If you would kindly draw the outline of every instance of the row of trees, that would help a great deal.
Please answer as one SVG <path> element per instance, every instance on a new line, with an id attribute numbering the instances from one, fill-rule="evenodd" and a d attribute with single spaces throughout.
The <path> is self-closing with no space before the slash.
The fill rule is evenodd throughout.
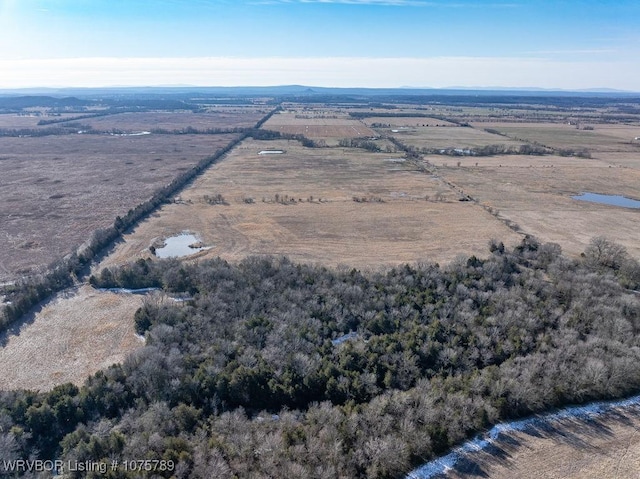
<path id="1" fill-rule="evenodd" d="M 448 147 L 449 148 L 421 148 L 420 151 L 423 154 L 453 156 L 476 156 L 480 157 L 500 155 L 533 155 L 538 156 L 551 154 L 555 151 L 542 146 L 529 144 L 525 144 L 517 146 L 501 144 L 491 144 L 480 147 L 473 147 L 464 149 Z"/>
<path id="2" fill-rule="evenodd" d="M 0 129 L 0 137 L 31 137 L 54 136 L 76 134 L 80 131 L 84 134 L 102 135 L 100 134 L 125 135 L 131 131 L 114 128 L 107 130 L 94 129 L 91 125 L 81 124 L 74 122 L 71 123 L 66 123 L 62 126 L 43 128 L 24 128 L 16 129 L 4 128 Z M 213 128 L 199 129 L 190 126 L 180 129 L 171 129 L 154 128 L 149 131 L 154 134 L 193 135 L 240 134 L 251 131 L 251 129 L 238 127 L 232 128 Z M 62 123 L 61 121 L 55 123 Z"/>
<path id="3" fill-rule="evenodd" d="M 21 128 L 17 129 L 5 128 L 0 128 L 0 137 L 33 137 L 54 136 L 74 134 L 77 134 L 78 130 L 82 130 L 86 132 L 93 132 L 90 126 L 86 125 L 72 124 L 59 127 L 39 128 Z"/>
<path id="4" fill-rule="evenodd" d="M 435 264 L 407 265 L 373 273 L 295 264 L 284 258 L 249 258 L 234 266 L 219 259 L 190 265 L 174 260 L 141 260 L 129 266 L 105 270 L 91 281 L 98 286 L 125 287 L 156 286 L 168 292 L 188 292 L 194 300 L 180 306 L 151 295 L 136 314 L 137 331 L 146 334 L 146 345 L 123 363 L 93 376 L 80 388 L 65 384 L 48 393 L 0 392 L 0 458 L 34 457 L 84 461 L 145 459 L 175 461 L 174 471 L 157 471 L 153 477 L 310 477 L 395 478 L 496 422 L 574 403 L 624 396 L 640 390 L 640 299 L 620 284 L 622 277 L 633 288 L 640 282 L 640 267 L 621 247 L 601 238 L 594 240 L 579 262 L 563 257 L 557 244 L 541 244 L 529 237 L 511 251 L 495 240 L 488 259 L 459 258 L 444 269 Z M 140 473 L 119 472 L 115 477 L 140 477 Z"/>
<path id="5" fill-rule="evenodd" d="M 120 110 L 118 111 L 107 110 L 92 113 L 74 116 L 58 117 L 39 120 L 37 124 L 40 126 L 55 124 L 72 122 L 80 120 L 100 117 L 107 116 L 124 112 Z"/>
<path id="6" fill-rule="evenodd" d="M 179 129 L 154 128 L 150 130 L 151 133 L 156 134 L 167 134 L 182 135 L 187 134 L 191 135 L 202 134 L 209 135 L 216 134 L 243 133 L 250 129 L 241 127 L 227 128 L 210 128 L 200 129 L 190 126 L 189 126 Z"/>
<path id="7" fill-rule="evenodd" d="M 338 146 L 342 147 L 357 148 L 361 148 L 373 152 L 380 152 L 381 150 L 380 146 L 374 141 L 368 139 L 362 138 L 345 138 L 338 141 Z"/>

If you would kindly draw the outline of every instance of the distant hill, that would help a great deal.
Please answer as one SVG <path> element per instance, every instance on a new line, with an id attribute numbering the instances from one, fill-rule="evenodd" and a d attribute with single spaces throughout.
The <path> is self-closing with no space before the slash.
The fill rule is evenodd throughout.
<path id="1" fill-rule="evenodd" d="M 384 103 L 395 103 L 475 105 L 479 104 L 490 105 L 537 104 L 552 103 L 569 107 L 601 106 L 610 103 L 626 103 L 630 101 L 640 101 L 640 93 L 616 91 L 558 91 L 538 89 L 463 89 L 399 88 L 333 88 L 296 85 L 262 87 L 249 86 L 241 87 L 200 87 L 184 86 L 148 87 L 42 89 L 0 90 L 0 112 L 17 112 L 27 108 L 42 107 L 63 110 L 79 110 L 98 105 L 110 108 L 111 113 L 125 111 L 142 111 L 151 109 L 178 110 L 198 109 L 203 104 L 242 104 L 265 98 L 273 102 L 285 101 L 323 103 L 365 103 L 371 106 L 380 106 Z"/>
<path id="2" fill-rule="evenodd" d="M 341 95 L 386 96 L 524 96 L 571 96 L 575 97 L 594 96 L 619 97 L 640 96 L 640 93 L 606 89 L 596 89 L 575 91 L 532 88 L 502 88 L 498 87 L 484 88 L 455 87 L 451 88 L 415 88 L 411 87 L 397 88 L 352 88 L 322 87 L 299 85 L 283 85 L 281 86 L 241 86 L 235 87 L 201 86 L 128 87 L 98 88 L 65 88 L 61 89 L 43 88 L 0 90 L 0 97 L 5 96 L 28 98 L 51 98 L 68 97 L 61 100 L 82 101 L 78 98 L 149 96 L 186 95 L 253 96 L 265 95 L 270 96 Z"/>
<path id="3" fill-rule="evenodd" d="M 79 108 L 93 105 L 95 102 L 89 100 L 85 100 L 74 97 L 64 97 L 62 98 L 50 96 L 8 96 L 4 97 L 0 97 L 0 109 L 18 110 L 26 108 L 38 107 L 59 108 Z"/>

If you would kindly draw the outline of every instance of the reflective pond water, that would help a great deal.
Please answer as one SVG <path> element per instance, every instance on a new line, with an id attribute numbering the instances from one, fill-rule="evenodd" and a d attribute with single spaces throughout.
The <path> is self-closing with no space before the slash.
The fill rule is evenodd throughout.
<path id="1" fill-rule="evenodd" d="M 572 196 L 572 198 L 578 200 L 610 205 L 628 208 L 640 208 L 640 201 L 631 199 L 620 195 L 606 195 L 586 192 L 576 196 Z"/>
<path id="2" fill-rule="evenodd" d="M 193 247 L 193 245 L 198 245 L 202 243 L 197 239 L 195 235 L 186 233 L 183 233 L 164 240 L 164 246 L 155 249 L 155 255 L 160 258 L 171 258 L 187 256 L 210 248 L 203 246 Z"/>

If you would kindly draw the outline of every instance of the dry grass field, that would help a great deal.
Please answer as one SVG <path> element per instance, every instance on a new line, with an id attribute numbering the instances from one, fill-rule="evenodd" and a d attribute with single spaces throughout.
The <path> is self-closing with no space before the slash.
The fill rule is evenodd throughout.
<path id="1" fill-rule="evenodd" d="M 51 116 L 47 114 L 17 114 L 13 113 L 9 114 L 5 113 L 6 114 L 0 114 L 0 129 L 45 128 L 52 125 L 40 126 L 37 124 L 42 120 L 58 120 L 78 116 L 78 114 L 60 114 L 55 116 Z"/>
<path id="2" fill-rule="evenodd" d="M 534 235 L 541 240 L 559 243 L 568 254 L 577 255 L 583 252 L 593 236 L 605 236 L 623 245 L 636 257 L 640 257 L 640 246 L 637 241 L 640 232 L 639 211 L 631 209 L 574 200 L 571 196 L 589 192 L 640 198 L 640 170 L 635 168 L 611 167 L 610 163 L 602 160 L 547 156 L 543 157 L 511 155 L 485 158 L 462 158 L 459 167 L 452 166 L 453 162 L 448 162 L 448 167 L 438 167 L 439 174 L 456 185 L 483 205 L 497 210 L 499 217 L 515 222 L 524 233 Z M 427 159 L 437 165 L 443 157 L 430 157 Z"/>
<path id="3" fill-rule="evenodd" d="M 479 123 L 476 127 L 493 128 L 515 138 L 543 144 L 549 147 L 591 151 L 592 159 L 551 156 L 510 156 L 448 158 L 433 156 L 426 159 L 438 168 L 442 177 L 456 185 L 483 204 L 498 211 L 500 217 L 519 225 L 522 231 L 546 241 L 558 242 L 568 254 L 577 255 L 583 251 L 593 236 L 605 236 L 623 245 L 636 257 L 640 257 L 640 247 L 636 240 L 640 232 L 637 210 L 577 201 L 570 197 L 585 192 L 640 198 L 640 142 L 631 141 L 640 133 L 640 127 L 616 124 L 594 124 L 592 130 L 577 129 L 575 125 L 542 123 Z"/>
<path id="4" fill-rule="evenodd" d="M 123 136 L 71 135 L 24 138 L 0 137 L 0 283 L 44 267 L 50 262 L 67 254 L 88 239 L 95 229 L 111 225 L 117 215 L 124 215 L 131 208 L 150 197 L 157 188 L 168 183 L 182 171 L 192 167 L 201 159 L 210 156 L 236 138 L 235 134 L 209 135 L 161 135 Z M 19 388 L 49 389 L 55 385 L 69 381 L 80 383 L 91 373 L 123 359 L 142 342 L 133 333 L 133 315 L 142 300 L 137 296 L 121 296 L 84 287 L 78 292 L 60 295 L 2 339 L 0 351 L 0 389 Z M 126 131 L 137 131 L 160 127 L 169 129 L 194 128 L 229 128 L 253 126 L 262 115 L 260 108 L 224 108 L 220 112 L 194 113 L 155 112 L 117 115 L 82 120 L 104 122 L 97 129 L 117 128 Z M 41 117 L 0 115 L 0 126 L 8 128 L 34 127 Z"/>
<path id="5" fill-rule="evenodd" d="M 235 135 L 154 135 L 123 137 L 103 135 L 67 135 L 26 138 L 0 137 L 0 270 L 0 282 L 9 280 L 47 265 L 55 259 L 70 253 L 72 249 L 90 238 L 92 231 L 112 224 L 114 219 L 150 196 L 160 186 L 167 184 L 178 174 L 230 142 Z"/>
<path id="6" fill-rule="evenodd" d="M 107 131 L 114 129 L 125 131 L 147 131 L 154 129 L 178 130 L 189 127 L 199 130 L 222 128 L 251 128 L 263 117 L 268 113 L 269 109 L 250 107 L 244 108 L 234 107 L 226 108 L 211 108 L 204 112 L 181 111 L 125 113 L 78 120 L 84 125 L 88 125 L 96 130 Z"/>
<path id="7" fill-rule="evenodd" d="M 588 149 L 592 154 L 614 152 L 635 152 L 640 154 L 640 142 L 634 144 L 633 140 L 636 136 L 640 136 L 640 126 L 606 125 L 591 125 L 593 130 L 578 129 L 576 125 L 542 123 L 499 123 L 483 123 L 475 125 L 480 128 L 488 128 L 497 130 L 511 138 L 529 142 L 536 142 L 550 147 L 557 148 Z"/>
<path id="8" fill-rule="evenodd" d="M 263 125 L 264 129 L 276 131 L 284 134 L 301 135 L 314 140 L 322 140 L 328 145 L 335 146 L 340 139 L 349 138 L 365 138 L 379 136 L 376 132 L 368 127 L 363 122 L 350 118 L 345 112 L 329 110 L 322 115 L 312 113 L 307 110 L 293 109 L 274 115 Z"/>
<path id="9" fill-rule="evenodd" d="M 548 426 L 527 432 L 513 432 L 500 439 L 490 450 L 468 454 L 455 468 L 444 476 L 449 479 L 476 478 L 507 479 L 576 479 L 595 478 L 636 479 L 640 470 L 640 412 L 636 409 L 614 411 L 596 419 L 586 420 L 575 419 L 559 421 Z"/>
<path id="10" fill-rule="evenodd" d="M 452 126 L 450 127 L 416 127 L 400 131 L 396 133 L 386 130 L 385 133 L 393 135 L 404 144 L 410 146 L 420 149 L 424 148 L 431 149 L 441 149 L 456 148 L 460 149 L 479 148 L 489 145 L 494 145 L 498 144 L 517 147 L 524 143 L 523 142 L 504 137 L 499 135 L 488 133 L 482 130 L 468 127 Z"/>
<path id="11" fill-rule="evenodd" d="M 24 388 L 43 391 L 66 382 L 72 382 L 79 385 L 90 375 L 115 363 L 122 362 L 127 355 L 143 344 L 143 340 L 134 333 L 133 314 L 143 301 L 141 296 L 100 292 L 84 285 L 78 291 L 70 291 L 60 294 L 40 311 L 24 319 L 24 324 L 16 325 L 13 330 L 0 336 L 0 390 Z"/>
<path id="12" fill-rule="evenodd" d="M 609 152 L 604 155 L 597 155 L 601 158 L 601 161 L 611 164 L 613 166 L 628 168 L 640 168 L 640 153 L 620 152 Z"/>
<path id="13" fill-rule="evenodd" d="M 112 265 L 150 254 L 148 248 L 154 241 L 186 230 L 197 234 L 203 242 L 214 247 L 199 256 L 220 256 L 233 261 L 252 254 L 285 254 L 297 261 L 368 268 L 417 261 L 449 261 L 461 254 L 486 255 L 489 238 L 502 238 L 508 243 L 517 241 L 519 237 L 491 215 L 473 203 L 458 201 L 459 196 L 442 182 L 402 162 L 401 156 L 384 153 L 371 153 L 358 149 L 331 148 L 313 149 L 305 148 L 295 141 L 262 141 L 246 140 L 224 160 L 211 168 L 181 195 L 182 203 L 168 205 L 137 227 L 102 265 Z M 212 197 L 221 194 L 228 205 L 210 205 L 205 200 L 205 196 Z M 286 152 L 280 155 L 259 155 L 260 150 L 280 149 Z"/>

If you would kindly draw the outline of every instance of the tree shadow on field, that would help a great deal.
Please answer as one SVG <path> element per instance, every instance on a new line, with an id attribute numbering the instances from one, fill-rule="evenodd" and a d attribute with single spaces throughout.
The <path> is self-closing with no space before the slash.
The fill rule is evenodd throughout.
<path id="1" fill-rule="evenodd" d="M 473 454 L 469 456 L 462 456 L 456 463 L 452 469 L 454 473 L 458 476 L 463 477 L 467 477 L 488 478 L 489 474 L 483 469 L 481 462 L 471 457 L 476 454 Z M 448 477 L 448 475 L 444 475 L 443 478 Z"/>
<path id="2" fill-rule="evenodd" d="M 536 449 L 535 444 L 528 444 L 528 437 L 532 439 L 545 439 L 559 445 L 567 446 L 588 454 L 604 454 L 598 442 L 616 439 L 615 426 L 624 426 L 638 429 L 637 423 L 640 418 L 640 406 L 635 405 L 624 408 L 613 409 L 596 416 L 569 417 L 553 420 L 541 420 L 531 424 L 522 430 L 500 434 L 497 439 L 483 450 L 471 452 L 462 455 L 449 474 L 442 476 L 459 478 L 466 477 L 490 477 L 492 468 L 499 466 L 509 469 L 514 466 L 514 455 L 519 448 Z"/>
<path id="3" fill-rule="evenodd" d="M 467 453 L 460 456 L 458 460 L 452 469 L 453 477 L 469 477 L 486 478 L 491 476 L 487 468 L 496 463 L 507 467 L 512 461 L 512 453 L 522 445 L 522 442 L 516 437 L 508 433 L 500 435 L 496 441 L 491 443 L 481 450 Z M 451 477 L 451 474 L 443 476 L 444 477 Z"/>
<path id="4" fill-rule="evenodd" d="M 36 317 L 47 305 L 55 303 L 58 299 L 71 297 L 75 295 L 81 285 L 74 285 L 39 302 L 27 313 L 17 320 L 12 322 L 4 331 L 0 332 L 0 348 L 4 348 L 8 343 L 12 336 L 19 336 L 24 328 L 34 323 Z"/>
<path id="5" fill-rule="evenodd" d="M 476 477 L 480 478 L 491 477 L 492 469 L 498 466 L 508 469 L 514 468 L 514 455 L 519 449 L 524 448 L 535 451 L 537 445 L 529 443 L 529 439 L 534 440 L 543 439 L 559 445 L 569 446 L 587 454 L 602 454 L 602 448 L 598 445 L 598 441 L 616 439 L 615 425 L 638 428 L 637 423 L 640 418 L 640 406 L 635 405 L 625 408 L 613 409 L 594 417 L 570 417 L 546 421 L 543 417 L 540 421 L 527 425 L 525 429 L 500 434 L 497 439 L 482 450 L 470 452 L 462 455 L 449 474 L 442 476 L 450 478 Z"/>

